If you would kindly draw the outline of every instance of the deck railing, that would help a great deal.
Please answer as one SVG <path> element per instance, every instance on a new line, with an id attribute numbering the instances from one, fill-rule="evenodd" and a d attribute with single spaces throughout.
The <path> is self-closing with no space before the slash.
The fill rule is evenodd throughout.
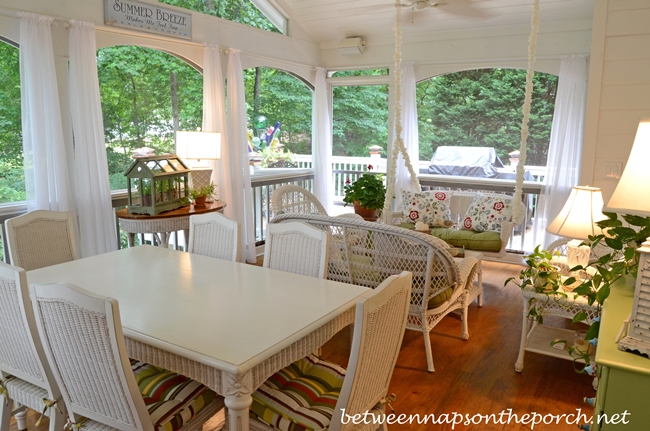
<path id="1" fill-rule="evenodd" d="M 287 184 L 295 184 L 312 191 L 314 175 L 312 168 L 312 159 L 310 155 L 295 155 L 294 159 L 300 168 L 288 169 L 256 169 L 251 178 L 253 200 L 256 240 L 259 244 L 264 241 L 267 221 L 273 216 L 270 209 L 270 199 L 275 188 Z M 531 167 L 525 168 L 532 174 L 535 181 L 525 181 L 524 186 L 525 198 L 528 203 L 523 224 L 517 227 L 508 248 L 519 252 L 532 250 L 538 240 L 530 235 L 537 229 L 535 213 L 538 198 L 544 186 L 545 167 Z M 371 173 L 386 173 L 386 159 L 374 157 L 332 157 L 333 195 L 334 205 L 341 205 L 344 194 L 343 187 L 347 180 L 354 181 L 367 170 L 368 165 L 372 165 Z M 479 178 L 420 174 L 419 177 L 421 185 L 425 188 L 437 188 L 441 187 L 460 190 L 486 190 L 513 193 L 515 180 L 500 180 Z M 27 212 L 25 201 L 0 205 L 0 222 L 3 226 L 6 219 L 18 216 Z M 124 207 L 126 203 L 126 193 L 122 191 L 114 191 L 111 196 L 114 210 Z M 173 247 L 182 250 L 185 246 L 182 233 L 171 235 Z M 126 243 L 126 236 L 121 230 L 116 217 L 117 244 L 122 248 Z M 151 243 L 152 239 L 151 235 L 139 235 L 135 242 L 140 243 Z M 426 172 L 429 161 L 419 161 L 420 172 Z"/>

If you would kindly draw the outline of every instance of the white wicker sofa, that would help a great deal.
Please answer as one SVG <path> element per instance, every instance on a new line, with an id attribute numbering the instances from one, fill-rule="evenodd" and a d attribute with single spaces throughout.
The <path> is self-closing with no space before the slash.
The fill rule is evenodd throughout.
<path id="1" fill-rule="evenodd" d="M 327 279 L 375 288 L 389 276 L 406 271 L 413 272 L 413 282 L 407 329 L 421 331 L 424 336 L 428 370 L 434 371 L 429 332 L 444 316 L 457 309 L 462 310 L 462 339 L 468 339 L 467 306 L 483 292 L 481 284 L 473 285 L 481 265 L 476 257 L 454 258 L 448 253 L 449 245 L 436 237 L 394 226 L 347 218 L 308 214 L 282 214 L 273 219 L 271 223 L 301 221 L 331 232 Z"/>
<path id="2" fill-rule="evenodd" d="M 466 249 L 480 252 L 487 257 L 500 258 L 504 257 L 506 252 L 505 248 L 509 241 L 513 231 L 514 223 L 510 220 L 501 223 L 501 228 L 500 232 L 476 232 L 472 230 L 437 227 L 432 227 L 431 231 L 432 235 L 442 239 L 453 246 L 458 247 L 462 246 Z M 449 191 L 445 190 L 444 193 L 451 194 L 449 205 L 450 214 L 466 214 L 473 200 L 477 193 L 468 191 Z M 412 227 L 413 225 L 402 212 L 396 212 L 392 214 L 392 224 L 404 227 Z M 512 199 L 512 197 L 501 193 L 481 192 L 482 196 L 498 198 Z"/>

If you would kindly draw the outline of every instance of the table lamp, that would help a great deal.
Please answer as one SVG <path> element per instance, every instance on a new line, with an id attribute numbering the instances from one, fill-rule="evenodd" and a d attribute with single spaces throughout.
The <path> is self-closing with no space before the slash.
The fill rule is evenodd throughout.
<path id="1" fill-rule="evenodd" d="M 208 160 L 215 160 L 220 159 L 221 153 L 221 133 L 217 132 L 191 131 L 176 131 L 176 155 L 183 160 L 193 160 L 196 162 L 190 162 L 192 187 L 196 189 L 200 188 L 209 184 L 212 172 L 212 168 L 205 164 L 201 165 L 201 161 Z"/>
<path id="2" fill-rule="evenodd" d="M 640 121 L 630 155 L 623 173 L 612 196 L 604 207 L 603 211 L 647 217 L 650 215 L 650 170 L 647 165 L 650 155 L 650 117 Z M 647 306 L 650 295 L 650 238 L 637 250 L 640 254 L 638 272 L 635 287 L 634 301 L 627 334 L 618 344 L 620 350 L 635 350 L 646 355 L 650 354 L 650 327 L 650 317 Z"/>
<path id="3" fill-rule="evenodd" d="M 549 233 L 573 239 L 568 243 L 567 262 L 570 268 L 579 265 L 584 267 L 588 264 L 591 250 L 588 245 L 579 245 L 591 235 L 600 234 L 600 229 L 594 224 L 606 218 L 602 212 L 603 201 L 601 189 L 587 186 L 575 186 L 560 213 L 546 229 Z"/>

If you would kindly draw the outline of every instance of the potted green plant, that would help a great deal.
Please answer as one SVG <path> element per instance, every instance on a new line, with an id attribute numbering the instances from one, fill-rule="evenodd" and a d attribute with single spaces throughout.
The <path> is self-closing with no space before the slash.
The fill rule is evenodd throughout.
<path id="1" fill-rule="evenodd" d="M 190 191 L 190 196 L 194 202 L 194 207 L 197 209 L 201 209 L 206 208 L 206 201 L 210 198 L 214 197 L 215 193 L 215 185 L 212 181 L 207 185 L 203 186 L 199 188 L 192 188 Z"/>
<path id="2" fill-rule="evenodd" d="M 366 172 L 353 183 L 348 178 L 344 187 L 345 196 L 344 199 L 345 205 L 354 204 L 355 213 L 361 215 L 365 220 L 372 221 L 376 221 L 384 205 L 386 190 L 384 183 L 384 176 L 381 174 L 373 174 Z"/>
<path id="3" fill-rule="evenodd" d="M 537 246 L 533 252 L 526 259 L 526 268 L 520 272 L 519 281 L 512 277 L 506 280 L 505 284 L 512 282 L 523 289 L 530 286 L 538 293 L 549 293 L 558 294 L 562 296 L 567 295 L 559 288 L 564 285 L 569 285 L 575 282 L 575 278 L 569 278 L 562 281 L 560 275 L 560 270 L 552 261 L 554 254 Z"/>

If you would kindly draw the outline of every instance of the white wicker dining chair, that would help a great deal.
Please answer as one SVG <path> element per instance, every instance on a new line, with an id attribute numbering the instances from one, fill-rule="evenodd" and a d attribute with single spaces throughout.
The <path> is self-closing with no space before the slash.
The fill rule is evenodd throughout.
<path id="1" fill-rule="evenodd" d="M 57 264 L 71 261 L 79 258 L 72 218 L 69 212 L 62 212 L 38 210 L 5 221 L 5 230 L 7 235 L 8 253 L 12 265 L 23 268 L 27 271 Z"/>
<path id="2" fill-rule="evenodd" d="M 220 259 L 235 261 L 237 260 L 239 245 L 239 224 L 235 221 L 230 219 L 219 213 L 205 213 L 207 214 L 193 215 L 189 218 L 190 227 L 189 231 L 188 252 Z"/>
<path id="3" fill-rule="evenodd" d="M 25 420 L 26 409 L 12 411 L 13 402 L 40 412 L 45 408 L 45 399 L 49 403 L 60 399 L 60 392 L 48 364 L 37 330 L 28 290 L 25 272 L 23 269 L 0 263 L 0 431 L 8 431 L 12 412 L 16 417 L 19 431 L 27 428 Z M 65 423 L 62 405 L 53 406 L 44 412 L 49 419 L 49 431 L 61 431 Z"/>
<path id="4" fill-rule="evenodd" d="M 320 278 L 325 278 L 327 272 L 329 256 L 329 232 L 300 222 L 280 224 L 268 224 L 267 231 L 263 267 L 273 269 Z"/>
<path id="5" fill-rule="evenodd" d="M 295 429 L 326 429 L 330 431 L 340 431 L 364 429 L 377 429 L 378 425 L 363 428 L 349 420 L 344 421 L 342 415 L 363 415 L 368 412 L 373 415 L 383 415 L 389 385 L 401 346 L 408 312 L 412 280 L 411 272 L 404 272 L 389 277 L 376 288 L 362 296 L 357 302 L 352 345 L 347 370 L 312 355 L 300 360 L 271 376 L 253 395 L 250 430 L 288 429 L 293 422 Z M 301 388 L 309 388 L 310 396 L 301 397 Z M 336 400 L 335 408 L 328 407 L 328 403 L 320 403 L 324 398 L 329 402 Z"/>
<path id="6" fill-rule="evenodd" d="M 73 285 L 59 284 L 33 285 L 33 305 L 36 322 L 45 352 L 60 390 L 68 412 L 68 427 L 78 430 L 105 430 L 109 427 L 123 431 L 150 431 L 166 429 L 176 431 L 194 431 L 223 408 L 223 399 L 199 383 L 180 375 L 144 363 L 129 360 L 121 325 L 117 301 L 112 298 L 100 297 Z"/>
<path id="7" fill-rule="evenodd" d="M 283 185 L 274 190 L 271 197 L 271 207 L 273 216 L 290 213 L 309 214 L 315 213 L 316 214 L 327 215 L 325 208 L 317 198 L 309 191 L 301 187 L 294 185 Z"/>

